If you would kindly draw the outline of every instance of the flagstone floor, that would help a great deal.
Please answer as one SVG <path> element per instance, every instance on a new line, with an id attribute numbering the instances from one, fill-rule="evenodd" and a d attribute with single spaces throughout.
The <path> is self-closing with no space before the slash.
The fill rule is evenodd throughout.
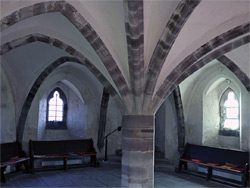
<path id="1" fill-rule="evenodd" d="M 19 188 L 36 187 L 44 188 L 47 187 L 59 188 L 64 187 L 72 188 L 77 187 L 86 187 L 84 188 L 93 187 L 114 187 L 112 188 L 120 187 L 121 181 L 121 169 L 117 168 L 97 167 L 99 168 L 89 167 L 84 168 L 80 168 L 68 169 L 67 171 L 61 170 L 50 171 L 42 172 L 37 172 L 34 174 L 27 174 L 23 173 L 15 174 L 7 176 L 7 183 L 1 184 L 0 187 L 15 187 Z M 155 177 L 154 182 L 155 188 L 175 187 L 192 188 L 200 188 L 217 187 L 215 188 L 224 187 L 229 187 L 229 186 L 215 182 L 211 181 L 206 181 L 202 178 L 197 177 L 190 175 L 182 173 L 178 174 L 174 172 L 155 172 Z"/>

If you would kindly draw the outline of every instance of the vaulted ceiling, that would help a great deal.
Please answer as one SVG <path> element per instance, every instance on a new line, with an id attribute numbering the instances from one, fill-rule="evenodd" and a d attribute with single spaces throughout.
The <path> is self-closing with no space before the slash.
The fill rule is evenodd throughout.
<path id="1" fill-rule="evenodd" d="M 247 83 L 250 77 L 249 58 L 249 38 L 250 4 L 249 0 L 233 1 L 194 1 L 190 0 L 142 1 L 119 0 L 113 1 L 102 0 L 98 1 L 51 1 L 35 0 L 25 1 L 21 0 L 15 1 L 1 0 L 1 65 L 8 75 L 14 87 L 22 86 L 19 90 L 20 100 L 24 100 L 32 89 L 35 81 L 53 62 L 62 57 L 68 57 L 63 61 L 70 61 L 74 58 L 90 70 L 110 92 L 113 96 L 117 96 L 122 100 L 125 107 L 125 113 L 132 114 L 154 114 L 160 105 L 178 84 L 202 66 L 223 55 L 230 59 L 235 64 L 241 80 L 247 79 L 246 88 L 250 87 Z M 58 66 L 51 66 L 48 74 Z"/>

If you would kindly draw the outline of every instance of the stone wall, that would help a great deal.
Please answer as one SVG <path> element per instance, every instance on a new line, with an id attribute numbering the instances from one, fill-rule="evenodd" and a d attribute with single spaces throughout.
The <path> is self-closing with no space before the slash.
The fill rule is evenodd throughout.
<path id="1" fill-rule="evenodd" d="M 173 95 L 170 95 L 158 110 L 155 116 L 155 147 L 161 152 L 165 153 L 165 158 L 168 159 L 169 163 L 174 164 L 178 162 L 179 153 L 178 152 L 178 135 L 177 128 L 176 113 L 174 100 Z"/>
<path id="2" fill-rule="evenodd" d="M 215 60 L 213 62 L 205 66 L 181 83 L 180 86 L 183 98 L 184 113 L 186 128 L 186 142 L 217 147 L 222 147 L 234 149 L 249 150 L 249 130 L 249 119 L 249 93 L 240 81 L 227 67 Z M 241 110 L 241 124 L 240 137 L 224 136 L 219 135 L 219 125 L 220 121 L 219 114 L 219 101 L 222 94 L 229 86 L 234 90 L 239 97 Z M 228 86 L 226 79 L 232 80 Z"/>
<path id="3" fill-rule="evenodd" d="M 103 87 L 97 79 L 83 66 L 75 63 L 69 67 L 68 63 L 65 63 L 51 73 L 40 86 L 31 104 L 25 125 L 23 140 L 23 148 L 28 155 L 29 149 L 28 142 L 30 139 L 35 140 L 55 140 L 70 139 L 93 138 L 96 149 L 100 108 Z M 19 116 L 16 112 L 16 106 L 18 105 L 19 111 L 22 107 L 20 100 L 17 104 L 14 99 L 12 87 L 14 87 L 9 80 L 2 67 L 1 72 L 1 141 L 2 143 L 16 140 L 16 128 Z M 58 130 L 46 129 L 45 125 L 46 117 L 47 95 L 56 87 L 60 87 L 66 95 L 68 104 L 67 130 Z M 121 125 L 121 112 L 111 96 L 110 99 L 107 116 L 106 132 L 112 130 Z M 121 149 L 121 142 L 120 133 L 110 137 L 109 140 L 111 144 L 109 154 L 114 154 L 116 149 Z M 99 157 L 103 156 L 103 152 L 98 152 Z M 15 88 L 15 92 L 17 92 L 21 86 Z"/>
<path id="4" fill-rule="evenodd" d="M 1 63 L 0 65 L 0 70 L 1 74 L 0 83 L 1 88 L 0 97 L 1 102 L 0 115 L 1 115 L 0 128 L 1 137 L 0 142 L 3 143 L 8 142 L 12 142 L 16 140 L 16 121 L 14 99 L 13 95 L 13 91 L 11 87 L 10 82 L 3 67 Z"/>

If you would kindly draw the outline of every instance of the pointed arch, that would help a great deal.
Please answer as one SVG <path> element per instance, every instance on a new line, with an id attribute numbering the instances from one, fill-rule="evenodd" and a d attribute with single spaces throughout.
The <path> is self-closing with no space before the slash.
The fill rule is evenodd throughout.
<path id="1" fill-rule="evenodd" d="M 250 35 L 248 35 L 250 28 L 250 23 L 247 23 L 236 27 L 218 36 L 203 45 L 191 54 L 185 58 L 182 62 L 178 64 L 174 70 L 167 76 L 162 84 L 154 96 L 152 101 L 147 105 L 151 107 L 152 110 L 156 110 L 158 107 L 176 87 L 178 85 L 184 80 L 196 71 L 201 68 L 208 63 L 217 58 L 230 51 L 250 42 Z M 234 73 L 238 72 L 242 72 L 237 66 L 237 69 L 233 71 Z M 249 92 L 249 85 L 245 85 L 245 86 Z M 244 76 L 243 75 L 243 79 L 249 78 Z M 248 81 L 244 81 L 243 84 L 247 82 Z"/>
<path id="2" fill-rule="evenodd" d="M 147 75 L 146 79 L 145 93 L 148 97 L 146 98 L 150 98 L 153 94 L 156 84 L 159 75 L 162 67 L 170 51 L 175 40 L 188 19 L 191 14 L 195 9 L 200 2 L 200 0 L 182 0 L 177 7 L 175 11 L 172 15 L 165 28 L 162 35 L 157 44 L 155 48 L 148 67 Z"/>
<path id="3" fill-rule="evenodd" d="M 0 22 L 0 30 L 2 31 L 19 22 L 34 16 L 54 12 L 59 12 L 69 20 L 79 31 L 86 39 L 93 48 L 104 64 L 107 70 L 111 76 L 119 91 L 122 97 L 128 100 L 128 95 L 130 94 L 130 90 L 128 85 L 126 81 L 117 64 L 110 53 L 108 49 L 100 37 L 94 29 L 82 15 L 78 12 L 76 8 L 69 3 L 65 1 L 48 1 L 34 4 L 30 6 L 25 7 L 13 12 L 7 16 L 3 17 Z M 68 50 L 74 54 L 75 50 L 71 51 L 72 47 L 71 46 Z M 62 41 L 57 44 L 61 45 Z M 46 37 L 44 40 L 48 40 Z"/>
<path id="4" fill-rule="evenodd" d="M 30 108 L 37 92 L 40 87 L 44 81 L 49 75 L 51 73 L 58 67 L 63 64 L 67 62 L 71 62 L 85 65 L 86 66 L 84 63 L 84 61 L 80 61 L 78 58 L 68 57 L 61 57 L 55 61 L 42 71 L 42 72 L 38 77 L 32 86 L 29 92 L 28 93 L 22 108 L 20 117 L 19 118 L 17 128 L 17 139 L 21 144 L 22 142 L 25 125 Z M 102 82 L 105 82 L 105 87 L 113 96 L 116 95 L 114 88 L 108 83 L 104 76 L 103 75 L 103 79 L 100 80 L 103 85 L 104 83 Z M 93 71 L 93 74 L 96 74 L 98 70 L 94 70 L 96 71 Z M 98 74 L 100 78 L 100 75 L 101 73 Z"/>

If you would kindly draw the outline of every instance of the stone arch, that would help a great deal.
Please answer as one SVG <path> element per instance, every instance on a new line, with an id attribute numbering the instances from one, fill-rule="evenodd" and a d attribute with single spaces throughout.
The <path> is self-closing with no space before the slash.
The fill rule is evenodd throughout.
<path id="1" fill-rule="evenodd" d="M 248 23 L 236 27 L 218 36 L 203 45 L 191 54 L 185 58 L 182 62 L 178 64 L 174 70 L 167 76 L 155 95 L 149 106 L 155 106 L 151 109 L 155 111 L 158 107 L 175 88 L 179 84 L 189 76 L 202 67 L 214 59 L 218 58 L 224 54 L 245 44 L 249 43 L 250 39 L 250 35 L 246 35 L 249 31 L 250 24 Z M 233 69 L 229 67 L 233 65 L 227 63 L 226 66 L 236 74 L 248 90 L 249 92 L 249 78 L 242 72 L 238 66 L 232 66 L 235 68 Z"/>
<path id="2" fill-rule="evenodd" d="M 61 57 L 55 61 L 44 70 L 39 76 L 34 83 L 29 92 L 26 98 L 22 108 L 21 114 L 18 121 L 17 132 L 17 140 L 21 143 L 23 135 L 25 123 L 26 123 L 27 116 L 33 100 L 39 88 L 48 75 L 59 66 L 65 63 L 66 62 L 72 62 L 76 63 L 83 64 L 78 58 L 68 57 Z M 114 90 L 112 87 L 113 86 L 108 85 L 107 88 L 112 94 L 113 95 L 115 95 Z"/>
<path id="3" fill-rule="evenodd" d="M 179 4 L 175 11 L 172 15 L 164 30 L 162 35 L 157 44 L 155 48 L 148 67 L 145 90 L 145 95 L 147 95 L 152 96 L 154 91 L 155 86 L 162 67 L 171 49 L 174 42 L 182 28 L 185 24 L 189 17 L 196 7 L 200 2 L 199 0 L 197 1 L 190 1 L 182 0 Z"/>
<path id="4" fill-rule="evenodd" d="M 120 93 L 124 98 L 124 100 L 127 100 L 127 96 L 130 94 L 130 90 L 126 81 L 119 68 L 117 64 L 110 53 L 108 49 L 94 29 L 82 15 L 69 3 L 65 1 L 50 1 L 44 2 L 34 4 L 30 6 L 25 7 L 13 12 L 9 15 L 2 18 L 0 22 L 0 30 L 2 31 L 15 24 L 23 20 L 34 16 L 48 13 L 53 12 L 59 12 L 67 18 L 79 31 L 86 39 L 93 48 L 104 64 L 107 70 L 110 74 Z M 58 45 L 62 45 L 60 41 Z"/>
<path id="5" fill-rule="evenodd" d="M 66 59 L 71 59 L 75 62 L 77 62 L 86 66 L 95 76 L 104 86 L 110 93 L 113 96 L 117 94 L 117 93 L 113 87 L 107 80 L 103 74 L 85 57 L 79 52 L 72 47 L 68 45 L 57 39 L 41 34 L 35 33 L 37 34 L 31 34 L 26 36 L 12 41 L 2 45 L 0 51 L 0 55 L 2 55 L 18 47 L 29 44 L 30 43 L 39 41 L 45 43 L 63 50 L 76 58 L 71 58 L 67 57 Z M 50 65 L 46 70 L 46 72 L 50 73 L 55 68 L 60 65 L 60 61 L 56 61 Z"/>

